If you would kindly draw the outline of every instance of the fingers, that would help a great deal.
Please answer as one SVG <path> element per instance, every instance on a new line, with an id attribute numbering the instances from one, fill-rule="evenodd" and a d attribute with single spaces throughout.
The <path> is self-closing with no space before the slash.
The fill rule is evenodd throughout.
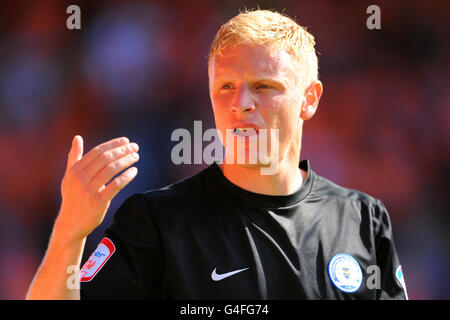
<path id="1" fill-rule="evenodd" d="M 130 182 L 136 177 L 138 171 L 136 167 L 131 167 L 113 180 L 105 187 L 100 191 L 100 195 L 103 199 L 108 200 L 110 200 L 115 197 L 117 193 L 121 190 Z"/>
<path id="2" fill-rule="evenodd" d="M 95 159 L 106 151 L 120 146 L 129 143 L 129 142 L 128 138 L 124 137 L 120 138 L 113 139 L 97 146 L 90 150 L 77 164 L 77 170 L 82 170 L 84 169 L 91 164 L 91 162 L 95 160 Z"/>
<path id="3" fill-rule="evenodd" d="M 139 147 L 134 143 L 130 144 L 128 139 L 124 137 L 111 140 L 97 146 L 83 156 L 83 139 L 79 136 L 75 136 L 68 157 L 68 166 L 61 184 L 61 192 L 63 200 L 58 218 L 64 221 L 63 225 L 72 226 L 71 234 L 76 234 L 78 238 L 86 236 L 92 232 L 102 221 L 109 206 L 111 199 L 137 175 L 137 168 L 128 168 L 133 164 L 138 161 L 139 157 L 137 153 Z M 114 177 L 113 181 L 107 184 Z"/>
<path id="4" fill-rule="evenodd" d="M 72 145 L 68 155 L 67 169 L 68 168 L 72 167 L 75 163 L 81 159 L 83 154 L 83 140 L 81 136 L 77 135 L 73 138 L 72 143 Z"/>
<path id="5" fill-rule="evenodd" d="M 131 153 L 137 152 L 139 150 L 139 146 L 135 143 L 130 143 L 132 144 L 127 144 L 111 149 L 105 151 L 96 158 L 84 169 L 85 173 L 85 178 L 87 182 L 90 182 L 92 178 L 100 172 L 103 168 L 117 160 Z M 104 185 L 107 181 L 103 181 Z"/>
<path id="6" fill-rule="evenodd" d="M 96 192 L 117 174 L 138 161 L 140 156 L 136 153 L 130 153 L 118 159 L 109 163 L 100 170 L 92 179 L 88 188 L 95 192 Z"/>

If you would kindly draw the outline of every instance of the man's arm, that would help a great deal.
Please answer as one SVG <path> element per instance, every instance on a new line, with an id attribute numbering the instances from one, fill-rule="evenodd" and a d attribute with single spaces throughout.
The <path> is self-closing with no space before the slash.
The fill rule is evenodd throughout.
<path id="1" fill-rule="evenodd" d="M 75 266 L 79 269 L 86 239 L 89 234 L 102 222 L 113 197 L 137 175 L 137 170 L 134 166 L 128 169 L 109 183 L 114 176 L 139 160 L 137 153 L 139 147 L 125 138 L 114 139 L 99 145 L 83 156 L 83 139 L 79 136 L 75 136 L 69 153 L 66 171 L 61 186 L 62 202 L 60 211 L 54 225 L 46 254 L 34 278 L 26 296 L 27 299 L 80 299 L 79 289 L 70 289 L 66 283 L 69 275 L 66 271 L 69 266 Z M 77 278 L 73 287 L 79 287 L 79 278 Z"/>
<path id="2" fill-rule="evenodd" d="M 71 300 L 80 300 L 79 282 L 79 278 L 76 279 L 77 283 L 76 288 L 69 289 L 66 284 L 69 274 L 65 272 L 69 266 L 74 265 L 79 269 L 86 239 L 86 237 L 82 239 L 67 239 L 64 234 L 64 228 L 57 228 L 55 223 L 46 254 L 35 276 L 27 294 L 26 299 L 41 300 L 45 299 L 58 300 L 68 299 Z"/>
<path id="3" fill-rule="evenodd" d="M 394 241 L 392 227 L 388 211 L 382 202 L 378 199 L 374 215 L 374 220 L 376 224 L 375 231 L 377 265 L 381 268 L 381 288 L 377 292 L 377 299 L 383 300 L 388 299 L 404 300 L 408 298 L 406 287 L 399 259 L 397 253 Z"/>

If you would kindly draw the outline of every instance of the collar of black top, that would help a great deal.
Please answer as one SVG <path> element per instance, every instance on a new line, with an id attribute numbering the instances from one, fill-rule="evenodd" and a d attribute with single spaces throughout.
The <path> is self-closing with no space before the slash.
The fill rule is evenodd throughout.
<path id="1" fill-rule="evenodd" d="M 275 208 L 289 207 L 297 204 L 304 200 L 311 191 L 315 175 L 314 171 L 311 169 L 309 160 L 304 160 L 299 163 L 299 168 L 304 170 L 308 173 L 307 177 L 303 182 L 303 183 L 297 191 L 289 195 L 275 196 L 251 192 L 241 188 L 229 181 L 224 175 L 217 163 L 214 162 L 209 168 L 215 181 L 240 202 L 254 207 Z"/>

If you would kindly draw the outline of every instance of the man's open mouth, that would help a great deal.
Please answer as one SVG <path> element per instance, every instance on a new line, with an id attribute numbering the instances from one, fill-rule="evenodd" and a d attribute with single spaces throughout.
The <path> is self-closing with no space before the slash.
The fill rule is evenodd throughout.
<path id="1" fill-rule="evenodd" d="M 255 128 L 245 127 L 243 128 L 235 128 L 233 131 L 234 134 L 240 136 L 251 136 L 259 134 Z"/>

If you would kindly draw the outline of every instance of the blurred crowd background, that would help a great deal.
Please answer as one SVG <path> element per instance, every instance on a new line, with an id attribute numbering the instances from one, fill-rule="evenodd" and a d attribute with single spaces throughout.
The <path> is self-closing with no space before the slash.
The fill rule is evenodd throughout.
<path id="1" fill-rule="evenodd" d="M 72 138 L 76 134 L 83 135 L 86 151 L 100 143 L 119 136 L 126 136 L 140 145 L 139 175 L 113 201 L 104 222 L 88 239 L 83 262 L 95 248 L 118 206 L 131 194 L 164 186 L 201 170 L 207 165 L 174 165 L 169 155 L 176 142 L 171 142 L 171 132 L 180 127 L 193 132 L 194 119 L 203 121 L 203 130 L 215 127 L 209 99 L 206 55 L 214 36 L 221 24 L 245 8 L 277 9 L 295 18 L 315 36 L 319 54 L 320 78 L 324 85 L 324 93 L 315 116 L 305 124 L 301 159 L 309 159 L 316 172 L 343 186 L 363 191 L 383 200 L 390 213 L 398 252 L 405 276 L 410 299 L 450 299 L 450 239 L 449 235 L 450 123 L 449 1 L 333 1 L 329 0 L 227 1 L 67 1 L 58 0 L 28 1 L 18 0 L 0 3 L 0 299 L 22 299 L 45 252 L 52 226 L 61 202 L 60 187 Z M 73 3 L 79 5 L 81 10 L 81 30 L 66 29 L 66 8 Z M 381 8 L 381 30 L 368 30 L 366 7 L 375 3 Z"/>

